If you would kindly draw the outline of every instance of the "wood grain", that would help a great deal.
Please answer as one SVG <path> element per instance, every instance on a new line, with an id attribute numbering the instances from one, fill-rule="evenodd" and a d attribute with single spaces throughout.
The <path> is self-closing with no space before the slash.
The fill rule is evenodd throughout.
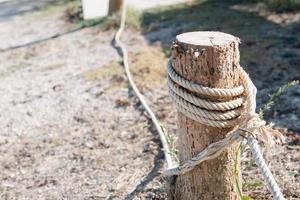
<path id="1" fill-rule="evenodd" d="M 239 75 L 237 70 L 239 63 L 239 39 L 231 35 L 219 32 L 189 32 L 177 36 L 175 41 L 171 48 L 172 54 L 172 62 L 175 70 L 182 76 L 191 81 L 208 87 L 225 88 L 229 88 L 239 85 Z M 177 177 L 175 184 L 175 190 L 173 194 L 169 195 L 170 199 L 183 200 L 199 200 L 213 200 L 211 199 L 221 200 L 226 199 L 235 200 L 239 199 L 236 192 L 236 186 L 234 176 L 234 163 L 237 146 L 234 146 L 224 152 L 216 159 L 202 163 L 194 170 L 190 173 Z M 222 129 L 208 126 L 197 122 L 189 118 L 178 112 L 178 139 L 179 157 L 181 164 L 194 156 L 210 144 L 224 138 L 231 129 Z M 238 170 L 239 178 L 240 183 L 240 170 Z M 238 159 L 238 168 L 241 165 Z"/>

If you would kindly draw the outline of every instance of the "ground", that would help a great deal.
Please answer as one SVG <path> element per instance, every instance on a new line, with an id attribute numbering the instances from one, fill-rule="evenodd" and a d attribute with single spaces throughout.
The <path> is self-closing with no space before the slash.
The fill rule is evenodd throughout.
<path id="1" fill-rule="evenodd" d="M 105 199 L 164 199 L 166 195 L 164 189 L 165 181 L 160 175 L 164 168 L 164 161 L 158 135 L 129 86 L 121 64 L 121 59 L 112 42 L 115 30 L 104 30 L 99 26 L 77 29 L 75 24 L 67 21 L 64 15 L 67 5 L 53 5 L 52 0 L 37 4 L 33 1 L 18 3 L 18 1 L 2 1 L 0 5 L 0 11 L 5 10 L 0 16 L 0 89 L 2 96 L 0 100 L 0 155 L 0 191 L 1 199 L 76 199 L 80 200 Z M 268 99 L 268 94 L 288 81 L 300 79 L 299 60 L 300 49 L 299 26 L 300 13 L 269 13 L 262 5 L 229 3 L 218 1 L 204 1 L 189 5 L 184 4 L 148 10 L 142 20 L 142 30 L 127 29 L 122 37 L 129 50 L 129 58 L 132 71 L 140 89 L 170 135 L 176 135 L 176 113 L 167 92 L 165 78 L 166 64 L 171 43 L 178 33 L 196 30 L 218 30 L 233 34 L 241 38 L 241 63 L 250 75 L 258 89 L 258 108 Z M 269 155 L 265 154 L 271 170 L 283 191 L 287 199 L 300 199 L 300 141 L 299 137 L 300 129 L 300 88 L 298 85 L 280 98 L 275 105 L 265 116 L 268 122 L 274 122 L 276 127 L 287 137 L 284 143 L 273 148 Z M 243 156 L 242 166 L 244 193 L 256 199 L 272 199 L 247 149 Z"/>

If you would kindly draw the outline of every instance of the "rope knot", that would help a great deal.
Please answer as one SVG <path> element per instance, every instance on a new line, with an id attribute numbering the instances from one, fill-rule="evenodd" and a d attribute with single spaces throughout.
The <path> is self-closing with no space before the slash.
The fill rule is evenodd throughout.
<path id="1" fill-rule="evenodd" d="M 238 128 L 241 132 L 241 136 L 248 140 L 250 136 L 251 137 L 257 139 L 262 142 L 269 148 L 273 146 L 274 144 L 274 138 L 279 138 L 280 142 L 284 140 L 284 138 L 280 132 L 274 129 L 270 126 L 265 124 L 267 123 L 262 119 L 260 117 L 257 113 L 251 114 L 253 113 L 244 113 L 243 116 L 245 120 L 244 120 Z"/>

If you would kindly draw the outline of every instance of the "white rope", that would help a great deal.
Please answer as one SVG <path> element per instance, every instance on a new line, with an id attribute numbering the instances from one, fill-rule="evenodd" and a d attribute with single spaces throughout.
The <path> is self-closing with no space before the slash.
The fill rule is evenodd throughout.
<path id="1" fill-rule="evenodd" d="M 238 96 L 243 94 L 243 90 L 244 90 L 242 86 L 237 87 L 229 89 L 211 88 L 196 84 L 187 80 L 176 73 L 171 64 L 171 61 L 169 61 L 168 68 L 168 74 L 171 79 L 179 85 L 186 89 L 191 90 L 189 91 L 195 92 L 202 95 L 213 97 L 233 97 Z"/>
<path id="2" fill-rule="evenodd" d="M 222 128 L 228 127 L 232 127 L 238 124 L 239 126 L 229 133 L 227 137 L 220 141 L 211 144 L 197 155 L 180 166 L 166 170 L 164 174 L 167 176 L 184 174 L 192 170 L 198 165 L 204 161 L 218 157 L 222 151 L 230 146 L 234 143 L 243 140 L 244 138 L 248 138 L 248 144 L 250 145 L 253 156 L 266 182 L 268 187 L 271 191 L 274 200 L 283 200 L 284 198 L 276 182 L 266 164 L 264 160 L 254 137 L 260 137 L 267 138 L 268 131 L 271 131 L 259 117 L 255 112 L 256 106 L 256 88 L 247 73 L 240 67 L 239 68 L 240 77 L 243 85 L 232 89 L 226 89 L 208 88 L 198 84 L 190 82 L 179 75 L 173 68 L 171 59 L 168 64 L 168 72 L 169 78 L 168 83 L 170 95 L 179 111 L 191 119 L 210 126 Z M 245 99 L 241 98 L 241 97 L 237 100 L 221 102 L 217 102 L 201 99 L 201 96 L 218 97 L 235 97 L 244 94 Z M 246 104 L 244 112 L 241 115 L 242 100 L 244 100 L 244 104 Z M 197 94 L 189 94 L 193 92 Z M 222 113 L 218 111 L 224 111 Z"/>
<path id="3" fill-rule="evenodd" d="M 280 190 L 280 189 L 275 180 L 272 174 L 264 160 L 261 153 L 260 154 L 259 147 L 257 142 L 258 141 L 251 137 L 248 140 L 248 144 L 249 144 L 251 148 L 252 154 L 261 172 L 264 179 L 272 193 L 273 197 L 273 199 L 278 200 L 282 200 L 284 199 L 283 195 Z"/>
<path id="4" fill-rule="evenodd" d="M 197 115 L 207 119 L 210 120 L 217 121 L 224 120 L 228 120 L 235 119 L 240 116 L 241 112 L 241 110 L 240 109 L 230 110 L 222 112 L 216 111 L 212 111 L 206 110 L 196 106 L 193 104 L 187 101 L 178 95 L 177 95 L 170 90 L 170 95 L 176 104 Z"/>
<path id="5" fill-rule="evenodd" d="M 179 111 L 190 118 L 203 124 L 206 124 L 210 126 L 221 128 L 229 128 L 238 124 L 239 123 L 235 120 L 213 120 L 205 118 L 202 117 L 196 114 L 185 108 L 181 105 L 180 104 L 175 102 L 175 104 L 177 107 L 178 111 Z"/>
<path id="6" fill-rule="evenodd" d="M 210 110 L 225 111 L 234 109 L 239 107 L 243 104 L 245 100 L 244 97 L 239 97 L 235 99 L 224 103 L 225 102 L 216 102 L 208 101 L 204 99 L 202 99 L 195 95 L 190 92 L 188 92 L 185 90 L 179 87 L 168 77 L 168 85 L 170 92 L 171 92 L 179 96 L 189 102 L 195 105 L 205 109 Z"/>
<path id="7" fill-rule="evenodd" d="M 124 69 L 129 82 L 134 92 L 143 106 L 144 108 L 150 116 L 151 119 L 155 127 L 159 134 L 160 139 L 164 151 L 164 155 L 167 163 L 167 168 L 172 168 L 173 166 L 173 162 L 170 154 L 168 153 L 170 152 L 168 144 L 166 137 L 158 120 L 155 115 L 138 89 L 132 77 L 131 73 L 129 69 L 128 58 L 128 54 L 125 45 L 121 42 L 120 37 L 125 27 L 126 15 L 126 0 L 124 0 L 124 5 L 123 3 L 121 21 L 120 27 L 115 36 L 115 41 L 116 43 L 120 48 L 122 52 Z"/>

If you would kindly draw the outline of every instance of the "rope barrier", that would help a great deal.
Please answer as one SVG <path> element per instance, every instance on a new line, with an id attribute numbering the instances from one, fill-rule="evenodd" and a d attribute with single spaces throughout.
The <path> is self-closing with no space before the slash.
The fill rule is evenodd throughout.
<path id="1" fill-rule="evenodd" d="M 276 182 L 266 164 L 259 149 L 256 139 L 254 137 L 268 138 L 267 134 L 271 131 L 259 117 L 255 112 L 256 104 L 256 89 L 254 85 L 246 72 L 240 66 L 241 78 L 244 85 L 229 89 L 222 89 L 205 87 L 191 82 L 182 77 L 174 70 L 170 61 L 168 65 L 168 72 L 169 78 L 168 83 L 170 94 L 179 111 L 191 118 L 202 123 L 217 127 L 229 127 L 236 126 L 235 130 L 230 133 L 226 138 L 210 145 L 196 156 L 182 165 L 174 168 L 172 159 L 169 153 L 169 147 L 166 137 L 158 120 L 134 82 L 129 68 L 128 59 L 128 53 L 125 46 L 120 39 L 122 33 L 125 27 L 126 15 L 126 1 L 124 1 L 122 12 L 120 27 L 115 36 L 115 41 L 122 53 L 124 69 L 130 85 L 144 108 L 150 116 L 153 123 L 159 134 L 164 151 L 164 155 L 167 163 L 167 169 L 164 174 L 168 176 L 184 174 L 190 171 L 201 162 L 215 158 L 226 148 L 236 142 L 241 141 L 246 137 L 255 160 L 268 186 L 272 193 L 274 200 L 285 200 Z M 190 94 L 191 91 L 203 95 L 213 97 L 236 97 L 236 99 L 225 102 L 215 102 L 202 99 L 195 95 Z M 246 109 L 243 113 L 239 110 L 246 101 Z M 243 94 L 245 97 L 238 97 Z M 238 122 L 239 126 L 237 127 Z"/>
<path id="2" fill-rule="evenodd" d="M 120 38 L 123 31 L 124 31 L 126 18 L 126 1 L 124 0 L 124 3 L 122 9 L 122 13 L 120 27 L 117 32 L 115 36 L 115 41 L 116 43 L 119 47 L 122 53 L 124 69 L 129 82 L 134 92 L 138 98 L 142 105 L 149 115 L 159 135 L 162 146 L 164 150 L 164 154 L 167 164 L 167 168 L 171 168 L 173 167 L 173 163 L 171 155 L 168 153 L 170 152 L 168 143 L 166 137 L 158 120 L 153 112 L 147 103 L 143 96 L 138 89 L 132 77 L 132 75 L 129 68 L 128 59 L 128 53 L 125 46 L 121 41 Z"/>

